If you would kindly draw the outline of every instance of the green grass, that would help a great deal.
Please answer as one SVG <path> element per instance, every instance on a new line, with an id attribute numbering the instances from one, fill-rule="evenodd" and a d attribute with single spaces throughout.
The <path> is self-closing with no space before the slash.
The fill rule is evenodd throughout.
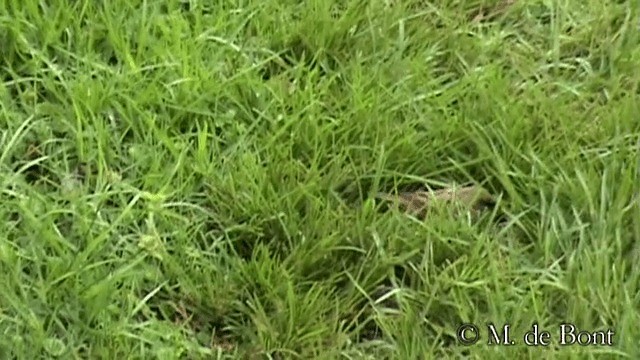
<path id="1" fill-rule="evenodd" d="M 640 164 L 640 9 L 637 1 L 518 1 L 485 22 L 476 15 L 500 8 L 499 1 L 287 1 L 142 1 L 1 0 L 0 5 L 0 347 L 1 358 L 192 359 L 392 359 L 479 358 L 637 359 L 640 354 L 640 246 Z M 424 221 L 380 209 L 371 196 L 379 191 L 470 181 L 481 183 L 500 198 L 498 209 L 475 222 L 440 214 Z M 614 329 L 613 346 L 558 346 L 559 326 L 566 321 L 588 331 Z M 510 324 L 515 346 L 489 346 L 486 324 Z M 551 332 L 551 346 L 524 347 L 521 336 L 535 324 Z M 480 326 L 482 339 L 475 346 L 461 346 L 455 332 L 462 322 Z M 394 297 L 399 309 L 383 307 L 384 297 Z M 506 226 L 496 227 L 492 220 L 500 214 Z M 380 285 L 392 290 L 378 300 Z"/>

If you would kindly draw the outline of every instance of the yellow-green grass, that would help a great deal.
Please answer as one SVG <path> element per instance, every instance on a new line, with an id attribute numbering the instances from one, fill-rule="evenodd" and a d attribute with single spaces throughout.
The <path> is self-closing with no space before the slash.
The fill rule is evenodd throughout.
<path id="1" fill-rule="evenodd" d="M 638 1 L 430 1 L 271 1 L 176 1 L 2 0 L 0 10 L 0 355 L 18 359 L 434 359 L 439 358 L 546 359 L 637 359 L 640 354 L 639 247 L 640 17 Z M 441 214 L 421 222 L 393 211 L 381 212 L 373 197 L 377 192 L 474 181 L 499 198 L 498 207 L 478 221 Z M 612 345 L 560 346 L 560 327 L 564 322 L 588 332 L 613 330 Z M 514 346 L 489 345 L 488 323 L 500 330 L 509 323 Z M 478 344 L 464 347 L 455 334 L 464 323 L 475 323 L 481 332 Z M 523 336 L 535 324 L 550 333 L 548 346 L 525 346 Z M 394 299 L 392 308 L 383 308 L 386 296 Z"/>

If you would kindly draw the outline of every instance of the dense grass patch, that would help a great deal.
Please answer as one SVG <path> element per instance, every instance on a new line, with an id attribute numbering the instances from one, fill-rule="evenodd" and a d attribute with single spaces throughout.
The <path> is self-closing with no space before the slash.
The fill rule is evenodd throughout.
<path id="1" fill-rule="evenodd" d="M 424 359 L 466 356 L 472 358 L 635 358 L 639 357 L 640 126 L 640 15 L 637 2 L 607 1 L 216 1 L 66 1 L 0 0 L 0 316 L 0 352 L 5 358 L 256 359 Z M 421 221 L 393 211 L 381 211 L 372 194 L 427 185 L 437 187 L 453 183 L 479 182 L 499 199 L 497 208 L 476 221 L 443 213 Z M 559 325 L 568 322 L 587 331 L 614 330 L 613 346 L 559 346 Z M 488 346 L 487 324 L 510 324 L 514 346 Z M 535 324 L 551 332 L 551 346 L 525 347 L 521 336 Z M 455 336 L 462 323 L 476 323 L 482 331 L 479 344 L 463 347 Z"/>

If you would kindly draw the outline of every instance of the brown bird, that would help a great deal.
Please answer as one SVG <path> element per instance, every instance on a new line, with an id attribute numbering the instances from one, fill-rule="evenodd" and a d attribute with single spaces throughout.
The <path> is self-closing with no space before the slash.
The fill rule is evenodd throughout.
<path id="1" fill-rule="evenodd" d="M 452 187 L 430 191 L 424 191 L 404 192 L 397 194 L 378 193 L 376 197 L 383 200 L 392 202 L 397 205 L 399 209 L 409 214 L 422 218 L 426 217 L 431 209 L 442 205 L 469 210 L 476 213 L 483 209 L 495 204 L 495 198 L 487 191 L 483 187 L 473 186 L 456 187 Z"/>

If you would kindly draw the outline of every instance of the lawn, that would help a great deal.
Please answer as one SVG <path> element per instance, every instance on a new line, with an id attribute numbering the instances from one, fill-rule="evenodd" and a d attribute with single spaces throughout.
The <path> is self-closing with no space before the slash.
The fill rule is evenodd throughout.
<path id="1" fill-rule="evenodd" d="M 640 349 L 640 3 L 633 1 L 386 0 L 265 0 L 179 1 L 1 0 L 0 9 L 0 352 L 5 359 L 431 359 L 443 358 L 540 359 L 639 359 Z M 478 217 L 442 208 L 421 219 L 380 203 L 374 194 L 466 184 L 481 185 L 498 200 Z M 474 332 L 459 331 L 464 323 L 478 326 L 477 344 L 463 344 Z M 536 325 L 540 333 L 524 335 Z"/>

